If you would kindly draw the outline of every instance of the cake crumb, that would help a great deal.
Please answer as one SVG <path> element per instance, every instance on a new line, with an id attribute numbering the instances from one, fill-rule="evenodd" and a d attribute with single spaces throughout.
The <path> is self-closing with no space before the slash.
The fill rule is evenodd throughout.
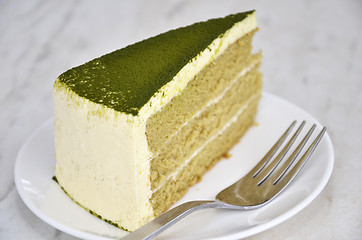
<path id="1" fill-rule="evenodd" d="M 223 156 L 223 158 L 228 159 L 232 157 L 232 155 L 231 154 L 227 152 L 227 154 L 226 152 Z"/>

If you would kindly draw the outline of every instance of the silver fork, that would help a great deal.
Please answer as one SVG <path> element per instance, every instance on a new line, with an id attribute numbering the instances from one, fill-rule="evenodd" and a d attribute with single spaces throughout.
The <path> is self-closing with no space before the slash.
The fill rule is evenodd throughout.
<path id="1" fill-rule="evenodd" d="M 324 127 L 299 160 L 295 161 L 297 157 L 304 147 L 316 127 L 315 123 L 299 144 L 282 165 L 278 167 L 297 138 L 306 122 L 302 122 L 296 131 L 287 143 L 281 150 L 273 160 L 273 158 L 287 138 L 296 124 L 295 120 L 269 151 L 252 170 L 239 180 L 227 188 L 218 193 L 215 200 L 205 201 L 192 201 L 184 203 L 166 212 L 155 219 L 136 230 L 122 239 L 124 240 L 147 239 L 151 239 L 172 225 L 191 213 L 201 209 L 212 208 L 224 208 L 242 210 L 247 210 L 261 207 L 273 200 L 295 177 L 301 170 L 316 148 L 327 129 Z"/>

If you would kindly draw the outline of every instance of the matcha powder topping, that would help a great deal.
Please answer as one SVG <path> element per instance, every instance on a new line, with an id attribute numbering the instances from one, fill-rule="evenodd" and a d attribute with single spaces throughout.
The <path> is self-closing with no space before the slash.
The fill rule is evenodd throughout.
<path id="1" fill-rule="evenodd" d="M 211 44 L 213 40 L 223 34 L 237 22 L 241 21 L 248 16 L 252 11 L 231 15 L 224 18 L 213 19 L 170 31 L 128 46 L 124 48 L 110 53 L 79 66 L 71 69 L 59 76 L 59 80 L 67 85 L 69 88 L 80 96 L 88 99 L 94 102 L 105 105 L 118 111 L 133 115 L 137 115 L 141 107 L 164 85 L 173 79 L 174 76 L 191 60 Z"/>

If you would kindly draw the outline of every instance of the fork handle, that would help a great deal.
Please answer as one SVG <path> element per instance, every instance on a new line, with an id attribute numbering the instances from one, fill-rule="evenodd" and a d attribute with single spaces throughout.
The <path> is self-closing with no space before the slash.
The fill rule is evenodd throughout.
<path id="1" fill-rule="evenodd" d="M 146 224 L 128 235 L 121 240 L 145 240 L 150 239 L 156 236 L 166 229 L 186 216 L 198 210 L 209 208 L 213 208 L 222 207 L 224 203 L 217 201 L 191 201 L 182 204 L 164 213 L 155 219 Z"/>

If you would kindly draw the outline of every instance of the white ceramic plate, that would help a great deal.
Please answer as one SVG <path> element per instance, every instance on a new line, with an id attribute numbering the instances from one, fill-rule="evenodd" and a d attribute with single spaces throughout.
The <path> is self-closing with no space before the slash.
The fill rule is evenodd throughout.
<path id="1" fill-rule="evenodd" d="M 326 184 L 332 172 L 334 160 L 333 145 L 327 133 L 312 157 L 292 184 L 270 204 L 260 209 L 248 211 L 242 211 L 219 209 L 208 209 L 197 212 L 185 218 L 161 234 L 157 239 L 240 239 L 260 232 L 270 228 L 288 219 L 306 207 L 322 190 Z M 124 236 L 128 233 L 98 219 L 70 200 L 67 196 L 52 179 L 55 162 L 55 153 L 53 139 L 53 122 L 50 118 L 32 134 L 24 144 L 17 157 L 15 168 L 15 180 L 18 192 L 25 203 L 38 217 L 59 230 L 78 237 L 88 239 L 114 239 Z M 222 160 L 203 177 L 202 181 L 191 188 L 186 195 L 176 205 L 189 200 L 212 199 L 221 190 L 237 180 L 250 169 L 265 153 L 293 120 L 308 120 L 305 130 L 314 122 L 318 125 L 314 135 L 322 128 L 316 119 L 296 106 L 280 98 L 270 94 L 264 93 L 260 103 L 259 112 L 256 119 L 257 125 L 251 128 L 238 144 L 231 151 L 231 158 Z"/>

